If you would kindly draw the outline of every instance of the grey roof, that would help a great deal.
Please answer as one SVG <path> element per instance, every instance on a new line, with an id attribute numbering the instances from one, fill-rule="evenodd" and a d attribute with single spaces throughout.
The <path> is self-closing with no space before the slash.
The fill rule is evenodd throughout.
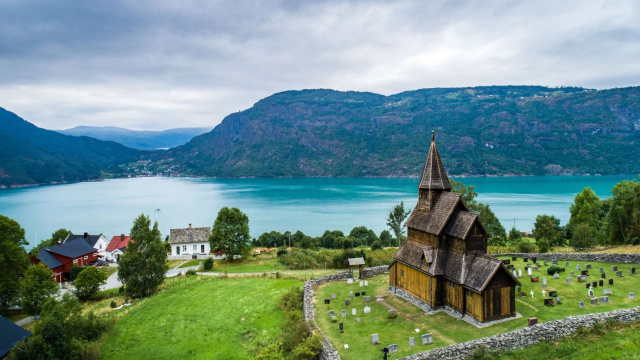
<path id="1" fill-rule="evenodd" d="M 169 244 L 186 243 L 207 242 L 211 233 L 211 227 L 200 227 L 198 228 L 194 228 L 172 229 L 170 231 Z"/>
<path id="2" fill-rule="evenodd" d="M 436 235 L 440 235 L 452 214 L 453 214 L 460 201 L 460 194 L 446 191 L 438 196 L 431 211 L 423 210 L 417 205 L 411 213 L 406 225 L 409 228 L 413 228 L 428 233 Z"/>
<path id="3" fill-rule="evenodd" d="M 432 140 L 427 157 L 419 185 L 419 189 L 426 189 L 447 190 L 452 188 L 448 178 L 434 140 L 434 135 L 432 135 Z"/>
<path id="4" fill-rule="evenodd" d="M 349 267 L 350 266 L 365 265 L 365 260 L 361 257 L 357 258 L 348 258 Z"/>
<path id="5" fill-rule="evenodd" d="M 67 257 L 74 258 L 82 256 L 97 251 L 93 247 L 86 242 L 83 238 L 67 241 L 60 245 L 55 245 L 46 249 L 47 251 Z"/>
<path id="6" fill-rule="evenodd" d="M 0 317 L 0 358 L 4 358 L 8 354 L 15 344 L 23 339 L 31 336 L 31 333 L 23 328 L 17 325 L 13 322 L 1 316 Z"/>
<path id="7" fill-rule="evenodd" d="M 65 239 L 65 244 L 67 241 L 71 241 L 79 239 L 84 239 L 90 246 L 94 247 L 98 240 L 100 239 L 101 235 L 88 235 L 85 239 L 84 234 L 78 235 L 72 235 L 74 234 L 70 235 Z"/>
<path id="8" fill-rule="evenodd" d="M 461 239 L 465 239 L 470 230 L 478 216 L 478 214 L 473 213 L 465 211 L 458 211 L 452 220 L 447 230 L 447 234 L 455 237 Z"/>
<path id="9" fill-rule="evenodd" d="M 49 269 L 53 269 L 57 267 L 64 265 L 50 253 L 44 249 L 39 249 L 38 258 L 38 259 L 46 265 Z"/>

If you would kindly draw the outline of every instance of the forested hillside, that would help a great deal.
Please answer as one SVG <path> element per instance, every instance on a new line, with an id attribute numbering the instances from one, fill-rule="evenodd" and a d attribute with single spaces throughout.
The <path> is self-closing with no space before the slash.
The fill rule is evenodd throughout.
<path id="1" fill-rule="evenodd" d="M 64 130 L 55 130 L 58 132 L 66 135 L 81 136 L 87 136 L 106 141 L 113 141 L 132 148 L 142 150 L 147 150 L 166 149 L 185 144 L 194 137 L 210 131 L 212 127 L 206 128 L 181 128 L 169 129 L 162 131 L 139 131 L 116 127 L 108 126 L 103 127 L 85 126 L 78 126 Z"/>
<path id="2" fill-rule="evenodd" d="M 435 129 L 439 149 L 449 172 L 455 175 L 589 174 L 634 173 L 640 172 L 640 91 L 638 87 L 597 91 L 579 88 L 550 88 L 538 86 L 491 86 L 493 87 L 424 89 L 386 96 L 371 93 L 324 90 L 286 91 L 263 99 L 247 110 L 229 115 L 213 130 L 163 155 L 187 174 L 228 177 L 255 176 L 259 177 L 288 176 L 416 176 L 424 162 L 431 136 L 431 130 Z"/>
<path id="3" fill-rule="evenodd" d="M 0 108 L 0 186 L 50 183 L 55 182 L 92 180 L 102 178 L 105 172 L 116 170 L 118 164 L 137 160 L 140 155 L 138 151 L 113 142 L 106 142 L 87 137 L 74 137 L 39 128 L 5 109 Z"/>

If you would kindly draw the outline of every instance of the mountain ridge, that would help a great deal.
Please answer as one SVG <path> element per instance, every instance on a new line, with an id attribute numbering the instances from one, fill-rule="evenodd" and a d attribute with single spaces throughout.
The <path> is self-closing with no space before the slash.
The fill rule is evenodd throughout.
<path id="1" fill-rule="evenodd" d="M 74 136 L 87 136 L 106 141 L 113 141 L 134 149 L 143 150 L 169 149 L 186 143 L 194 137 L 202 134 L 211 131 L 212 127 L 190 127 L 166 129 L 161 131 L 141 130 L 133 130 L 120 127 L 110 126 L 104 126 L 100 127 L 94 126 L 77 126 L 69 129 L 59 130 L 53 130 L 59 133 Z"/>

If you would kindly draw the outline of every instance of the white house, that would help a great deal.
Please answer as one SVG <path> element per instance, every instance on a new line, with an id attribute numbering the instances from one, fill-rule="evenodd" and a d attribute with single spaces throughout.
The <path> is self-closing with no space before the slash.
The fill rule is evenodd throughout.
<path id="1" fill-rule="evenodd" d="M 98 259 L 105 260 L 106 254 L 106 249 L 109 243 L 105 237 L 102 234 L 98 235 L 90 235 L 87 231 L 82 235 L 70 235 L 66 238 L 64 242 L 71 241 L 77 239 L 83 239 L 92 247 L 97 250 Z"/>
<path id="2" fill-rule="evenodd" d="M 211 227 L 203 227 L 193 228 L 191 223 L 188 228 L 178 229 L 171 229 L 168 241 L 171 247 L 171 255 L 206 255 L 210 254 L 210 245 L 208 241 L 211 231 Z"/>

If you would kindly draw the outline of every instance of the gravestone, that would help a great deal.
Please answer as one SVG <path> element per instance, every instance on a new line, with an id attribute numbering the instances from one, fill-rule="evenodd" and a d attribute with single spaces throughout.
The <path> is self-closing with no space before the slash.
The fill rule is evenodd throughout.
<path id="1" fill-rule="evenodd" d="M 576 266 L 576 270 L 581 270 L 581 264 L 577 264 Z"/>
<path id="2" fill-rule="evenodd" d="M 517 273 L 515 269 L 511 271 L 513 272 L 512 273 L 514 277 L 517 277 Z"/>
<path id="3" fill-rule="evenodd" d="M 600 267 L 599 270 L 601 274 L 605 272 L 603 267 Z"/>
<path id="4" fill-rule="evenodd" d="M 353 278 L 348 278 L 347 281 L 348 284 L 353 284 Z"/>
<path id="5" fill-rule="evenodd" d="M 364 286 L 364 281 L 362 280 L 359 281 L 359 286 L 362 287 Z"/>
<path id="6" fill-rule="evenodd" d="M 615 265 L 611 267 L 612 271 L 618 271 L 617 266 Z"/>
<path id="7" fill-rule="evenodd" d="M 512 259 L 512 261 L 517 261 L 517 257 L 513 256 Z"/>
<path id="8" fill-rule="evenodd" d="M 532 262 L 535 263 L 537 262 L 537 257 L 532 257 Z"/>
<path id="9" fill-rule="evenodd" d="M 360 294 L 362 295 L 360 296 L 365 296 L 366 294 L 365 290 L 364 292 L 363 290 Z"/>
<path id="10" fill-rule="evenodd" d="M 552 297 L 557 297 L 557 291 L 554 289 L 550 289 L 549 292 L 549 296 Z"/>
<path id="11" fill-rule="evenodd" d="M 628 295 L 629 299 L 631 300 L 635 300 L 635 294 L 632 292 L 631 291 Z"/>
<path id="12" fill-rule="evenodd" d="M 607 296 L 601 296 L 600 299 L 600 303 L 605 304 L 609 302 L 609 297 Z"/>
<path id="13" fill-rule="evenodd" d="M 392 344 L 388 346 L 389 352 L 390 353 L 396 353 L 398 350 L 398 345 L 396 344 Z"/>
<path id="14" fill-rule="evenodd" d="M 631 274 L 635 274 L 636 272 L 636 268 L 635 267 L 631 267 Z"/>
<path id="15" fill-rule="evenodd" d="M 554 304 L 554 299 L 552 298 L 544 298 L 544 305 L 547 306 L 553 306 Z"/>
<path id="16" fill-rule="evenodd" d="M 588 270 L 582 270 L 581 273 L 582 275 L 587 276 L 588 274 Z"/>
<path id="17" fill-rule="evenodd" d="M 388 313 L 388 318 L 391 319 L 395 319 L 397 316 L 397 314 L 395 310 L 389 310 Z"/>
<path id="18" fill-rule="evenodd" d="M 531 282 L 539 282 L 539 277 L 537 276 L 532 276 L 531 278 Z"/>
<path id="19" fill-rule="evenodd" d="M 538 271 L 539 269 L 539 268 L 537 265 L 533 267 L 533 271 Z"/>
<path id="20" fill-rule="evenodd" d="M 356 322 L 359 323 L 360 322 L 360 318 L 356 318 Z"/>
<path id="21" fill-rule="evenodd" d="M 585 268 L 587 269 L 591 269 L 591 264 L 586 264 Z"/>
<path id="22" fill-rule="evenodd" d="M 334 317 L 335 316 L 335 312 L 334 310 L 330 310 L 329 313 L 330 317 Z"/>
<path id="23" fill-rule="evenodd" d="M 364 298 L 364 302 L 367 303 L 371 301 L 371 296 L 365 296 Z"/>
<path id="24" fill-rule="evenodd" d="M 585 303 L 581 301 L 580 303 L 579 301 L 579 306 L 580 308 L 584 308 L 585 307 Z"/>
<path id="25" fill-rule="evenodd" d="M 582 275 L 579 275 L 578 278 L 578 282 L 586 282 L 586 276 Z"/>
<path id="26" fill-rule="evenodd" d="M 590 298 L 594 296 L 594 291 L 590 288 L 588 291 L 588 295 Z"/>
<path id="27" fill-rule="evenodd" d="M 379 334 L 375 333 L 377 334 L 372 334 L 371 337 L 371 344 L 379 344 Z"/>
<path id="28" fill-rule="evenodd" d="M 528 318 L 528 326 L 532 326 L 537 324 L 538 323 L 538 319 L 535 317 L 531 317 L 533 318 Z"/>
<path id="29" fill-rule="evenodd" d="M 570 265 L 571 264 L 567 261 L 566 263 L 565 261 L 565 267 L 569 267 Z"/>
<path id="30" fill-rule="evenodd" d="M 616 271 L 616 276 L 618 277 L 622 277 L 623 275 L 622 276 L 622 271 Z"/>
<path id="31" fill-rule="evenodd" d="M 557 297 L 556 300 L 556 304 L 561 304 L 561 297 Z"/>
<path id="32" fill-rule="evenodd" d="M 532 269 L 531 268 L 527 268 L 528 277 L 529 276 L 533 275 L 532 274 Z"/>
<path id="33" fill-rule="evenodd" d="M 522 277 L 522 270 L 520 269 L 518 269 L 518 277 Z"/>
<path id="34" fill-rule="evenodd" d="M 415 347 L 415 339 L 414 337 L 410 337 L 409 340 L 409 347 Z"/>
<path id="35" fill-rule="evenodd" d="M 368 280 L 364 280 L 364 286 L 367 287 L 368 285 Z"/>
<path id="36" fill-rule="evenodd" d="M 350 291 L 349 296 L 351 298 L 353 298 L 354 297 L 353 292 L 354 291 Z"/>
<path id="37" fill-rule="evenodd" d="M 324 304 L 330 304 L 330 299 L 324 299 Z"/>
<path id="38" fill-rule="evenodd" d="M 566 284 L 572 284 L 572 279 L 571 277 L 567 277 L 566 280 Z"/>
<path id="39" fill-rule="evenodd" d="M 528 258 L 527 257 L 523 257 L 523 262 L 527 263 L 528 262 Z"/>
<path id="40" fill-rule="evenodd" d="M 389 286 L 388 290 L 389 292 L 393 292 L 395 290 L 393 286 Z"/>
<path id="41" fill-rule="evenodd" d="M 510 265 L 510 260 L 506 259 L 501 261 L 504 263 L 502 264 L 506 265 Z"/>
<path id="42" fill-rule="evenodd" d="M 426 345 L 434 343 L 433 342 L 433 335 L 430 333 L 426 334 L 423 334 L 421 337 L 421 339 L 422 345 Z"/>
<path id="43" fill-rule="evenodd" d="M 371 308 L 369 306 L 365 306 L 367 307 L 364 307 L 364 314 L 369 314 L 371 312 Z"/>
<path id="44" fill-rule="evenodd" d="M 345 299 L 345 307 L 350 306 L 350 299 Z"/>
<path id="45" fill-rule="evenodd" d="M 547 281 L 546 277 L 543 277 L 542 280 L 542 287 L 545 288 L 547 287 Z"/>
<path id="46" fill-rule="evenodd" d="M 609 285 L 613 285 L 614 283 L 614 279 L 608 279 Z"/>
<path id="47" fill-rule="evenodd" d="M 337 294 L 331 294 L 331 299 L 337 299 Z"/>
<path id="48" fill-rule="evenodd" d="M 591 298 L 591 304 L 594 305 L 598 305 L 598 298 L 594 297 L 595 298 Z"/>
<path id="49" fill-rule="evenodd" d="M 518 285 L 517 290 L 518 294 L 519 293 L 522 291 L 521 286 L 522 285 Z"/>
<path id="50" fill-rule="evenodd" d="M 552 259 L 552 264 L 553 266 L 557 266 L 558 262 L 557 259 Z"/>
<path id="51" fill-rule="evenodd" d="M 356 292 L 355 295 L 355 297 L 359 297 L 360 296 L 360 292 Z"/>
<path id="52" fill-rule="evenodd" d="M 339 322 L 339 332 L 342 333 L 344 332 L 343 322 Z"/>
<path id="53" fill-rule="evenodd" d="M 604 281 L 603 280 L 599 280 L 598 283 L 599 286 L 603 286 L 604 285 Z"/>
<path id="54" fill-rule="evenodd" d="M 356 316 L 357 314 L 356 308 L 352 308 L 352 316 Z"/>
<path id="55" fill-rule="evenodd" d="M 559 273 L 554 273 L 553 277 L 555 278 L 553 279 L 559 279 Z"/>
<path id="56" fill-rule="evenodd" d="M 612 295 L 612 289 L 603 289 L 603 295 Z"/>
<path id="57" fill-rule="evenodd" d="M 347 311 L 345 310 L 341 310 L 341 315 L 342 317 L 346 317 L 347 315 Z"/>
<path id="58" fill-rule="evenodd" d="M 606 274 L 605 273 L 601 273 L 601 279 L 606 279 Z"/>
<path id="59" fill-rule="evenodd" d="M 592 281 L 592 287 L 596 288 L 598 285 L 598 283 L 594 281 L 593 283 Z"/>
<path id="60" fill-rule="evenodd" d="M 589 289 L 591 288 L 591 284 L 589 283 L 585 283 L 586 288 Z"/>
<path id="61" fill-rule="evenodd" d="M 575 276 L 575 272 L 572 271 L 571 273 L 571 277 L 574 277 Z"/>

